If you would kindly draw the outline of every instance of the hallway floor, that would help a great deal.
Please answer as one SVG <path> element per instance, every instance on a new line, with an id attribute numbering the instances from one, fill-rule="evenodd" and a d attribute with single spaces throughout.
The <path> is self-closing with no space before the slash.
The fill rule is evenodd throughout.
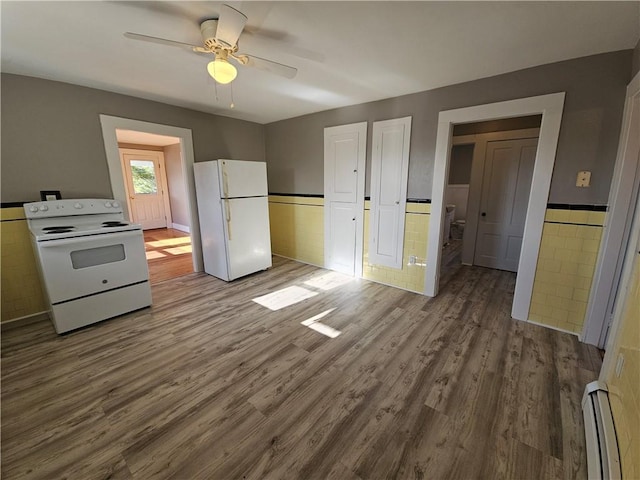
<path id="1" fill-rule="evenodd" d="M 144 231 L 145 248 L 150 277 L 151 284 L 155 284 L 166 280 L 183 276 L 194 272 L 190 234 L 178 230 L 167 228 Z"/>

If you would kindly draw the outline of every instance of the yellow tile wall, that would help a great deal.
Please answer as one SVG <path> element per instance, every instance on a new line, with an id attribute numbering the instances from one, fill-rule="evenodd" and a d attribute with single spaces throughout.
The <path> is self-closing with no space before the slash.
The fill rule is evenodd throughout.
<path id="1" fill-rule="evenodd" d="M 322 198 L 275 196 L 269 196 L 269 205 L 272 249 L 272 253 L 319 266 L 324 266 L 324 202 Z"/>
<path id="2" fill-rule="evenodd" d="M 615 370 L 608 373 L 605 380 L 609 388 L 609 395 L 618 441 L 621 458 L 622 478 L 627 479 L 640 479 L 640 254 L 636 253 L 631 282 L 626 298 L 620 326 L 614 342 L 614 347 L 608 351 L 606 355 L 612 355 L 614 366 L 620 353 L 624 356 L 624 363 L 620 377 L 616 377 Z"/>
<path id="3" fill-rule="evenodd" d="M 529 320 L 575 333 L 582 331 L 593 276 L 595 269 L 605 216 L 604 212 L 549 209 L 546 213 L 529 314 Z"/>
<path id="4" fill-rule="evenodd" d="M 6 208 L 0 210 L 1 215 L 0 219 L 1 259 L 0 269 L 1 275 L 1 304 L 0 309 L 2 322 L 42 312 L 48 309 L 43 295 L 30 240 L 29 232 L 22 208 Z"/>
<path id="5" fill-rule="evenodd" d="M 272 249 L 273 253 L 304 262 L 324 266 L 324 200 L 319 198 L 280 196 L 270 195 L 269 201 Z M 368 238 L 370 201 L 366 201 L 364 217 L 363 278 L 421 293 L 424 291 L 425 258 L 426 253 L 430 213 L 430 205 L 421 203 L 407 203 L 406 212 L 403 263 L 403 269 L 396 269 L 368 264 Z M 411 254 L 418 258 L 416 265 L 408 265 Z"/>
<path id="6" fill-rule="evenodd" d="M 368 236 L 370 216 L 369 202 L 365 202 L 364 225 L 363 278 L 394 286 L 419 293 L 424 293 L 424 281 L 426 265 L 426 254 L 430 215 L 430 204 L 408 203 L 406 209 L 403 256 L 403 269 L 396 269 L 388 267 L 368 264 Z M 412 254 L 417 257 L 416 265 L 409 265 L 409 258 Z"/>

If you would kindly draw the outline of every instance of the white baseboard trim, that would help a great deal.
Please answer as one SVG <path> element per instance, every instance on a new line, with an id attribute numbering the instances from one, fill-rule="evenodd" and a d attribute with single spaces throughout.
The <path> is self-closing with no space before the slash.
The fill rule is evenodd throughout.
<path id="1" fill-rule="evenodd" d="M 383 282 L 376 280 L 370 279 L 363 277 L 360 279 L 364 280 L 379 284 L 398 289 L 423 296 L 425 295 L 422 291 L 418 291 L 412 290 L 406 288 L 391 284 Z"/>
<path id="2" fill-rule="evenodd" d="M 513 317 L 511 318 L 514 320 L 521 321 L 527 323 L 546 328 L 573 335 L 577 337 L 580 341 L 581 340 L 581 336 L 578 332 L 574 332 L 557 327 L 530 320 L 520 320 Z"/>
<path id="3" fill-rule="evenodd" d="M 188 226 L 183 225 L 175 223 L 172 223 L 172 228 L 186 233 L 190 233 L 190 227 Z"/>
<path id="4" fill-rule="evenodd" d="M 320 268 L 326 269 L 326 267 L 312 263 L 303 261 L 299 259 L 294 258 L 271 252 L 273 256 L 275 256 L 283 258 L 308 265 L 314 266 Z"/>
<path id="5" fill-rule="evenodd" d="M 15 328 L 33 323 L 44 320 L 48 320 L 50 318 L 49 311 L 43 311 L 28 315 L 0 322 L 0 329 L 3 331 L 10 329 Z"/>

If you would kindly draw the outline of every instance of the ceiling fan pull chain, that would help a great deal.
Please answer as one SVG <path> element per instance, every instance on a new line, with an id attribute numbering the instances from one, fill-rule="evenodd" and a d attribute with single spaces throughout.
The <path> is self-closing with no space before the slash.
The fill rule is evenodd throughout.
<path id="1" fill-rule="evenodd" d="M 231 94 L 231 99 L 230 108 L 233 109 L 235 107 L 233 93 L 233 83 L 230 84 Z"/>
<path id="2" fill-rule="evenodd" d="M 215 98 L 217 104 L 219 102 L 217 86 L 217 83 L 214 79 L 214 84 Z"/>

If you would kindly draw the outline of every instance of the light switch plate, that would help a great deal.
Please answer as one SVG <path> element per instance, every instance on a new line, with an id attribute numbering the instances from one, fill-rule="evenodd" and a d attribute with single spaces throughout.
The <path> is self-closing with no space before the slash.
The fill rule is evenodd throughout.
<path id="1" fill-rule="evenodd" d="M 577 176 L 576 185 L 578 187 L 589 187 L 590 185 L 591 173 L 590 171 L 580 171 Z"/>

